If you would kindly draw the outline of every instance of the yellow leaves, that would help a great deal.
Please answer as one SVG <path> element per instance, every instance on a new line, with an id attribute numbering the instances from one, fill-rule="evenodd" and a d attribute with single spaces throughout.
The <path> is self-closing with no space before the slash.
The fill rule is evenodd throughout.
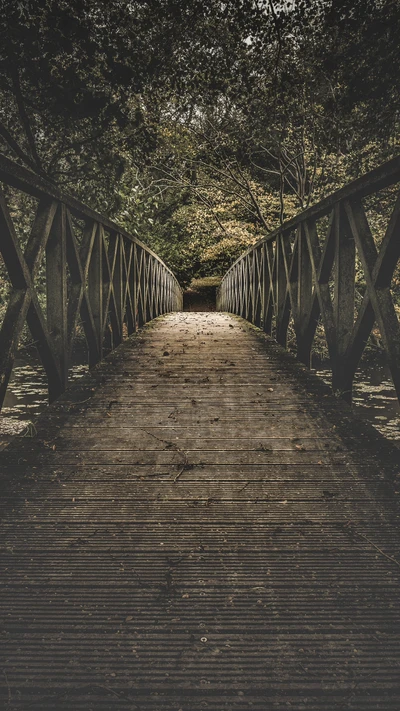
<path id="1" fill-rule="evenodd" d="M 249 231 L 244 224 L 238 222 L 234 224 L 231 223 L 227 229 L 228 235 L 211 245 L 206 247 L 202 252 L 202 256 L 205 261 L 209 260 L 211 261 L 227 255 L 238 255 L 245 249 L 257 241 L 257 236 L 253 233 Z"/>

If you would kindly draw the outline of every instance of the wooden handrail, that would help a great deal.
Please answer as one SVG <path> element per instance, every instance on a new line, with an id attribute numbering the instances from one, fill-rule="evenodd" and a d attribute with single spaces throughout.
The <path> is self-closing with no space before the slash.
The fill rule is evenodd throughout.
<path id="1" fill-rule="evenodd" d="M 0 408 L 3 403 L 24 323 L 28 324 L 47 375 L 50 401 L 54 399 L 66 389 L 73 345 L 80 318 L 87 342 L 89 366 L 93 366 L 102 359 L 105 352 L 113 349 L 144 323 L 161 314 L 182 309 L 182 291 L 173 273 L 154 252 L 115 223 L 43 179 L 0 155 L 0 182 L 36 199 L 37 206 L 29 239 L 23 252 L 4 194 L 0 189 L 0 251 L 6 266 L 11 286 L 9 299 L 0 332 Z M 45 310 L 42 305 L 44 295 L 38 293 L 35 281 L 40 269 L 45 273 Z"/>
<path id="2" fill-rule="evenodd" d="M 224 276 L 217 297 L 218 309 L 241 315 L 271 335 L 274 324 L 276 340 L 286 348 L 289 323 L 292 318 L 296 338 L 298 358 L 310 367 L 312 348 L 320 318 L 324 329 L 331 363 L 333 390 L 347 400 L 351 400 L 353 379 L 369 336 L 376 322 L 378 326 L 397 394 L 400 400 L 400 328 L 391 293 L 392 278 L 400 257 L 400 195 L 397 189 L 397 198 L 378 252 L 362 202 L 364 198 L 400 182 L 400 157 L 396 157 L 374 170 L 362 176 L 301 213 L 264 237 L 240 256 Z M 363 268 L 366 287 L 360 307 L 355 307 L 356 258 Z M 327 227 L 319 222 L 329 217 Z"/>
<path id="3" fill-rule="evenodd" d="M 143 243 L 135 236 L 129 233 L 116 223 L 86 205 L 73 196 L 63 191 L 54 184 L 44 179 L 4 156 L 0 154 L 0 181 L 12 187 L 16 188 L 22 192 L 36 198 L 40 198 L 52 197 L 59 202 L 63 203 L 75 217 L 89 219 L 101 223 L 105 228 L 117 232 L 130 241 L 132 241 L 142 247 L 157 260 L 163 263 L 159 256 Z M 172 271 L 164 264 L 166 270 L 174 276 Z"/>
<path id="4" fill-rule="evenodd" d="M 284 222 L 281 226 L 270 232 L 240 255 L 236 262 L 232 264 L 231 268 L 245 256 L 266 241 L 274 241 L 282 231 L 289 231 L 296 227 L 300 222 L 304 222 L 309 219 L 313 219 L 317 220 L 329 214 L 334 205 L 346 199 L 350 199 L 354 196 L 361 198 L 366 197 L 377 192 L 382 189 L 400 181 L 400 157 L 396 157 L 352 181 L 315 204 L 310 206 L 294 217 Z"/>

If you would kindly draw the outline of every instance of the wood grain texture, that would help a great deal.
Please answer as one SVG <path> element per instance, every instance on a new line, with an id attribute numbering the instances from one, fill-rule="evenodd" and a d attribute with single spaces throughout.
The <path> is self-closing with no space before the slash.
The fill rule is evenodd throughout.
<path id="1" fill-rule="evenodd" d="M 391 290 L 395 283 L 393 276 L 400 258 L 400 195 L 398 194 L 387 224 L 385 234 L 378 251 L 362 201 L 363 193 L 362 183 L 357 181 L 346 186 L 345 192 L 339 191 L 331 202 L 325 200 L 299 214 L 243 253 L 224 275 L 217 296 L 217 310 L 239 315 L 274 336 L 281 346 L 286 347 L 289 334 L 294 332 L 298 359 L 309 367 L 316 333 L 325 335 L 332 375 L 332 389 L 351 404 L 353 379 L 374 324 L 378 327 L 397 395 L 400 401 L 400 324 L 393 301 Z M 361 282 L 358 263 L 362 267 L 366 287 L 360 303 L 356 305 L 356 282 L 358 296 Z M 333 209 L 326 210 L 329 203 Z"/>
<path id="2" fill-rule="evenodd" d="M 385 479 L 396 460 L 377 434 L 354 419 L 348 406 L 328 396 L 327 389 L 264 334 L 235 316 L 189 312 L 160 317 L 136 333 L 54 403 L 37 423 L 37 437 L 21 439 L 0 454 L 2 496 L 0 610 L 1 614 L 0 707 L 8 711 L 49 710 L 219 711 L 281 709 L 384 711 L 399 709 L 400 621 L 399 597 L 400 539 L 395 499 Z"/>
<path id="3" fill-rule="evenodd" d="M 32 228 L 24 252 L 5 195 L 0 187 L 0 255 L 7 270 L 10 288 L 5 316 L 0 324 L 0 411 L 3 403 L 25 321 L 28 325 L 47 377 L 50 402 L 58 397 L 68 387 L 68 373 L 71 366 L 74 342 L 81 325 L 87 342 L 89 367 L 93 366 L 108 352 L 120 344 L 126 332 L 129 336 L 140 325 L 159 315 L 182 308 L 182 292 L 176 278 L 165 264 L 150 249 L 106 219 L 96 214 L 74 199 L 70 200 L 42 180 L 37 182 L 29 172 L 0 156 L 0 172 L 7 187 L 13 185 L 23 192 L 39 198 L 37 205 L 30 208 L 34 212 Z M 44 284 L 35 283 L 43 260 Z M 140 269 L 136 256 L 140 253 Z M 56 194 L 60 194 L 60 200 L 53 199 Z M 46 307 L 42 310 L 44 294 Z"/>

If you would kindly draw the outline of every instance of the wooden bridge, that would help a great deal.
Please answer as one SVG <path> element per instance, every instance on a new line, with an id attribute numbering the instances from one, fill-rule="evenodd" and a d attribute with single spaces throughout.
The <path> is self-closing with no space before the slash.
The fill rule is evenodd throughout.
<path id="1" fill-rule="evenodd" d="M 399 393 L 399 324 L 391 297 L 392 279 L 400 251 L 398 198 L 377 252 L 362 200 L 400 182 L 400 159 L 396 159 L 306 211 L 243 255 L 223 278 L 217 313 L 182 313 L 181 291 L 173 275 L 151 250 L 111 222 L 3 158 L 0 177 L 6 187 L 0 203 L 0 245 L 12 288 L 0 336 L 1 393 L 4 397 L 25 320 L 34 336 L 48 377 L 51 404 L 28 437 L 15 439 L 1 455 L 0 707 L 11 711 L 40 710 L 219 711 L 280 709 L 386 711 L 400 709 L 400 558 L 398 453 L 372 428 L 354 419 L 349 406 L 352 379 L 369 334 L 376 320 Z M 319 317 L 325 330 L 333 371 L 334 396 L 307 368 Z M 67 389 L 71 353 L 78 326 L 85 331 L 91 367 L 87 375 Z M 13 201 L 26 199 L 35 215 L 30 233 L 17 234 L 13 221 Z M 354 299 L 355 265 L 365 271 L 365 293 L 356 310 Z M 292 317 L 299 360 L 282 349 Z M 46 282 L 45 296 L 35 284 Z"/>

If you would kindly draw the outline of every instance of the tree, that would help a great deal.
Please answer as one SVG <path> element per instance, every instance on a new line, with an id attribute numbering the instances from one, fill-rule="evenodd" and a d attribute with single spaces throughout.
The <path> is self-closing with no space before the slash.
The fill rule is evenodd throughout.
<path id="1" fill-rule="evenodd" d="M 399 100 L 395 74 L 399 51 L 397 43 L 399 17 L 397 0 L 342 0 L 333 4 L 327 0 L 284 2 L 268 0 L 236 0 L 230 3 L 177 0 L 59 0 L 3 0 L 0 51 L 0 139 L 6 152 L 35 171 L 55 181 L 151 240 L 159 221 L 163 240 L 174 240 L 185 214 L 191 225 L 191 210 L 198 211 L 215 223 L 212 240 L 221 245 L 235 222 L 244 221 L 254 233 L 265 232 L 358 173 L 390 156 L 397 147 Z M 387 67 L 384 54 L 391 59 L 393 68 Z"/>

